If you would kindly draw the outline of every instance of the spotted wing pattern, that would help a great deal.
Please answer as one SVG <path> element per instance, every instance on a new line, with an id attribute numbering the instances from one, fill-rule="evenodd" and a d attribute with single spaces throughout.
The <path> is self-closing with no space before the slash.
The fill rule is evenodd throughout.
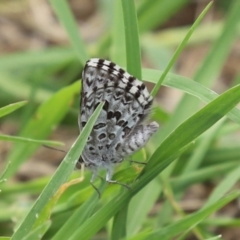
<path id="1" fill-rule="evenodd" d="M 95 172 L 100 168 L 107 168 L 107 180 L 111 180 L 113 165 L 122 161 L 127 156 L 131 155 L 146 144 L 152 134 L 156 132 L 159 126 L 155 121 L 149 124 L 143 124 L 142 121 L 148 115 L 153 100 L 146 87 L 143 83 L 125 71 L 117 65 L 107 60 L 94 58 L 87 61 L 82 74 L 82 85 L 80 105 L 81 110 L 79 118 L 79 124 L 80 132 L 100 102 L 104 102 L 104 106 L 98 119 L 95 124 L 79 161 L 89 167 Z"/>

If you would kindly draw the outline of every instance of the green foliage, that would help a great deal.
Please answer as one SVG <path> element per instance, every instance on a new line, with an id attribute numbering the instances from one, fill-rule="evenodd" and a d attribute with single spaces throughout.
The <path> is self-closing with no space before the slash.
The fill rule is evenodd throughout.
<path id="1" fill-rule="evenodd" d="M 0 75 L 0 100 L 9 103 L 9 99 L 17 99 L 17 103 L 0 108 L 0 117 L 9 118 L 21 110 L 19 137 L 0 135 L 0 141 L 13 141 L 15 145 L 5 160 L 9 163 L 1 173 L 0 223 L 8 222 L 13 218 L 17 219 L 14 233 L 10 238 L 14 240 L 26 239 L 93 239 L 101 229 L 104 239 L 171 239 L 178 237 L 183 240 L 192 233 L 199 239 L 220 239 L 208 226 L 239 226 L 239 219 L 210 217 L 226 205 L 239 197 L 240 191 L 231 192 L 240 175 L 239 158 L 239 142 L 231 135 L 239 130 L 240 112 L 236 107 L 240 100 L 240 84 L 236 85 L 219 95 L 210 89 L 221 70 L 237 34 L 237 28 L 239 21 L 240 1 L 234 0 L 229 8 L 226 21 L 222 24 L 221 33 L 214 37 L 215 42 L 192 80 L 170 72 L 182 50 L 188 43 L 189 38 L 197 32 L 198 25 L 212 4 L 211 2 L 188 31 L 183 39 L 178 39 L 179 46 L 164 71 L 141 68 L 141 41 L 151 29 L 164 22 L 179 9 L 186 4 L 186 0 L 143 1 L 136 6 L 134 0 L 118 0 L 111 2 L 115 9 L 109 9 L 109 15 L 113 14 L 110 30 L 106 32 L 102 39 L 96 42 L 93 50 L 82 39 L 78 32 L 78 28 L 68 4 L 66 0 L 50 0 L 51 5 L 62 25 L 65 29 L 71 42 L 71 49 L 55 48 L 33 53 L 19 53 L 1 58 Z M 169 114 L 156 103 L 152 118 L 162 124 L 160 131 L 155 134 L 144 150 L 133 156 L 134 160 L 147 161 L 146 166 L 141 167 L 141 171 L 125 162 L 117 169 L 114 178 L 131 186 L 131 191 L 115 184 L 110 186 L 103 180 L 97 179 L 96 184 L 101 194 L 100 200 L 96 191 L 89 185 L 89 172 L 84 180 L 70 187 L 66 182 L 71 178 L 74 183 L 77 174 L 71 174 L 103 105 L 100 104 L 53 176 L 24 183 L 13 183 L 4 179 L 12 177 L 37 149 L 41 144 L 56 145 L 61 143 L 45 140 L 64 119 L 74 122 L 77 127 L 78 98 L 80 86 L 79 81 L 69 84 L 79 73 L 89 55 L 103 58 L 107 56 L 124 67 L 135 76 L 156 84 L 152 94 L 156 95 L 161 85 L 177 89 L 185 93 L 174 112 Z M 181 208 L 179 202 L 188 188 L 207 181 L 214 183 L 214 188 L 209 197 L 198 211 L 188 214 Z M 29 200 L 32 207 L 22 208 L 19 205 L 17 210 L 9 210 L 9 201 L 14 204 L 22 194 L 40 196 L 35 200 Z M 158 54 L 159 46 L 154 45 L 150 55 L 145 47 L 145 54 L 148 60 L 162 58 Z M 223 143 L 217 145 L 225 135 L 234 140 L 234 145 Z M 161 200 L 162 208 L 155 211 L 153 216 L 149 217 L 149 211 Z M 55 84 L 54 79 L 60 71 L 59 83 Z M 30 106 L 20 99 L 31 99 Z M 17 89 L 12 88 L 18 75 Z M 202 102 L 207 105 L 199 107 Z M 6 237 L 0 237 L 0 239 L 11 239 Z"/>

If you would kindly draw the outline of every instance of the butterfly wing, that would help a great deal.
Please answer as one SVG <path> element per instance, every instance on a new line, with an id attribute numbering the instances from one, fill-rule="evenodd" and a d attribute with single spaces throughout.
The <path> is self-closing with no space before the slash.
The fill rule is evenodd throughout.
<path id="1" fill-rule="evenodd" d="M 90 59 L 86 64 L 82 76 L 81 109 L 81 113 L 79 119 L 79 123 L 80 131 L 84 126 L 100 102 L 105 102 L 104 106 L 97 121 L 94 126 L 82 155 L 84 162 L 88 165 L 102 166 L 107 168 L 112 163 L 120 162 L 126 156 L 136 151 L 146 143 L 152 134 L 156 131 L 158 127 L 157 123 L 153 123 L 148 125 L 144 125 L 140 124 L 148 114 L 152 103 L 152 98 L 143 83 L 129 74 L 117 65 L 109 61 L 100 59 Z"/>

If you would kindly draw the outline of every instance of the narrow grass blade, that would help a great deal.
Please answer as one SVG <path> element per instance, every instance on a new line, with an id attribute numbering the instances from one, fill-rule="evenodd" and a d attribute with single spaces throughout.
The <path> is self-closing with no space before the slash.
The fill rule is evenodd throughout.
<path id="1" fill-rule="evenodd" d="M 129 73 L 138 78 L 141 79 L 141 57 L 139 40 L 138 33 L 138 27 L 137 16 L 134 3 L 134 0 L 122 0 L 122 9 L 123 7 L 125 33 L 127 58 L 127 69 Z"/>
<path id="2" fill-rule="evenodd" d="M 137 14 L 135 8 L 134 0 L 121 0 L 122 4 L 123 17 L 124 21 L 125 39 L 125 47 L 127 65 L 127 69 L 129 73 L 138 78 L 141 79 L 141 56 L 139 40 L 138 31 L 138 27 Z M 121 211 L 116 214 L 113 221 L 114 222 L 112 230 L 112 239 L 118 239 L 122 238 L 126 236 L 126 222 L 128 210 L 128 204 L 127 201 L 125 205 Z"/>
<path id="3" fill-rule="evenodd" d="M 67 181 L 74 168 L 79 157 L 80 156 L 88 137 L 90 134 L 95 122 L 99 115 L 103 106 L 102 102 L 97 108 L 89 119 L 86 125 L 68 153 L 67 154 L 59 167 L 54 175 L 37 200 L 21 224 L 13 235 L 12 240 L 17 240 L 21 239 L 31 230 L 33 226 L 40 216 L 40 213 L 46 205 L 51 197 L 54 195 L 60 186 L 62 184 Z M 43 217 L 42 222 L 46 221 Z M 41 225 L 41 222 L 38 224 Z"/>
<path id="4" fill-rule="evenodd" d="M 210 2 L 199 16 L 191 27 L 188 32 L 184 38 L 181 43 L 176 50 L 172 58 L 167 66 L 164 71 L 156 85 L 154 87 L 151 93 L 152 96 L 155 97 L 163 81 L 167 74 L 173 66 L 176 61 L 184 48 L 187 44 L 188 41 L 192 34 L 199 24 L 210 8 L 212 6 L 213 2 Z"/>
<path id="5" fill-rule="evenodd" d="M 125 68 L 126 66 L 126 62 L 127 58 L 126 53 L 126 44 L 125 35 L 124 22 L 122 4 L 121 0 L 115 0 L 114 3 L 114 7 L 113 12 L 114 10 L 113 18 L 113 22 L 111 30 L 111 39 L 112 43 L 110 51 L 110 59 L 114 62 L 118 64 L 122 67 Z"/>
<path id="6" fill-rule="evenodd" d="M 68 4 L 66 0 L 50 0 L 50 2 L 58 17 L 60 21 L 63 25 L 67 33 L 80 62 L 83 67 L 84 65 L 88 58 L 89 58 L 85 48 L 84 43 L 80 36 L 79 30 L 73 16 Z"/>
<path id="7" fill-rule="evenodd" d="M 22 101 L 20 102 L 15 103 L 11 104 L 10 104 L 1 108 L 0 109 L 0 117 L 2 117 L 9 114 L 10 113 L 27 104 L 27 101 Z"/>
<path id="8" fill-rule="evenodd" d="M 114 216 L 112 230 L 111 235 L 111 239 L 121 240 L 122 239 L 126 237 L 127 231 L 127 222 L 128 210 L 129 204 L 127 204 Z"/>
<path id="9" fill-rule="evenodd" d="M 51 146 L 64 146 L 64 143 L 56 141 L 40 140 L 39 140 L 28 138 L 13 136 L 0 134 L 0 141 L 3 140 L 1 141 L 6 141 L 19 142 L 26 143 L 39 144 Z"/>

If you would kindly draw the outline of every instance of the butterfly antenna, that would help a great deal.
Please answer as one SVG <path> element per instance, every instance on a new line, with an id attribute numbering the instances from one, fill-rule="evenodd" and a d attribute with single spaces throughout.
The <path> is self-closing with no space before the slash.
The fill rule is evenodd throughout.
<path id="1" fill-rule="evenodd" d="M 58 151 L 62 152 L 67 153 L 67 151 L 60 149 L 55 148 L 44 144 L 42 146 L 49 149 Z"/>

